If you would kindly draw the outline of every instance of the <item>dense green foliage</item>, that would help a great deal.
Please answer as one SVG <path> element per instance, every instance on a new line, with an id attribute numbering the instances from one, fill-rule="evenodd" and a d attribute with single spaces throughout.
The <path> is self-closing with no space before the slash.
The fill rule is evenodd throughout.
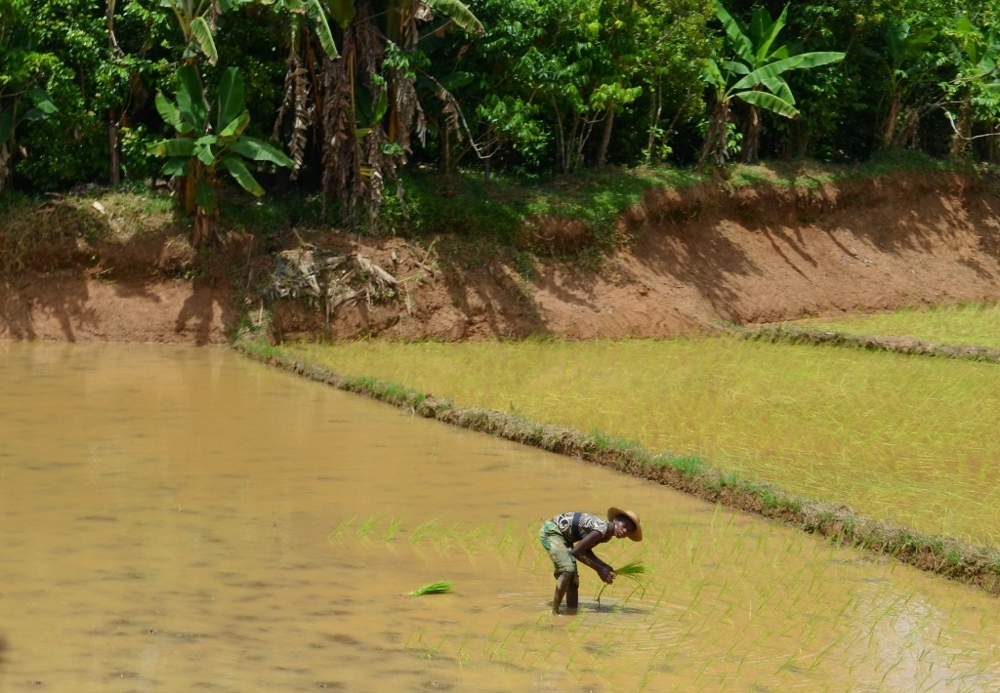
<path id="1" fill-rule="evenodd" d="M 160 175 L 162 161 L 149 146 L 174 134 L 155 106 L 156 93 L 176 94 L 181 66 L 197 69 L 208 111 L 227 68 L 237 68 L 246 82 L 247 136 L 278 141 L 294 161 L 290 178 L 263 161 L 264 187 L 283 181 L 328 198 L 344 220 L 365 227 L 375 223 L 383 203 L 399 196 L 381 194 L 405 166 L 421 165 L 448 173 L 458 167 L 532 177 L 609 164 L 693 164 L 711 152 L 711 160 L 810 157 L 832 162 L 863 161 L 876 151 L 911 147 L 939 157 L 996 161 L 1000 118 L 1000 0 L 809 0 L 794 3 L 729 0 L 441 0 L 230 0 L 214 3 L 185 0 L 109 0 L 97 5 L 76 0 L 0 0 L 0 185 L 37 193 L 81 184 L 141 180 Z"/>

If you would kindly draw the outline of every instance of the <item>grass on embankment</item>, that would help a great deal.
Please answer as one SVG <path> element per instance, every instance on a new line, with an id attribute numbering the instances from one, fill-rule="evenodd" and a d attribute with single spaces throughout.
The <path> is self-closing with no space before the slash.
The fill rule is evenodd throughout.
<path id="1" fill-rule="evenodd" d="M 963 167 L 916 152 L 883 153 L 864 163 L 848 165 L 827 164 L 805 160 L 764 162 L 756 165 L 734 164 L 719 172 L 698 173 L 690 169 L 654 167 L 585 169 L 566 176 L 538 176 L 522 180 L 498 174 L 486 179 L 481 171 L 461 170 L 447 176 L 429 170 L 410 170 L 404 175 L 405 205 L 386 197 L 384 232 L 410 236 L 446 234 L 474 245 L 462 247 L 457 260 L 473 264 L 480 260 L 477 252 L 526 247 L 546 254 L 573 255 L 533 244 L 531 232 L 540 216 L 581 222 L 591 231 L 590 242 L 584 245 L 584 260 L 630 240 L 616 225 L 624 213 L 643 200 L 646 191 L 658 188 L 680 190 L 701 184 L 730 191 L 750 186 L 807 190 L 844 181 L 870 179 L 902 172 L 914 172 L 929 176 L 959 170 L 973 175 Z"/>
<path id="2" fill-rule="evenodd" d="M 294 350 L 279 348 L 245 339 L 237 347 L 249 356 L 348 391 L 360 392 L 438 420 L 559 453 L 578 457 L 677 488 L 707 500 L 780 520 L 838 541 L 893 556 L 916 567 L 978 586 L 994 594 L 1000 593 L 1000 551 L 937 535 L 916 532 L 896 524 L 869 519 L 844 506 L 808 500 L 767 483 L 753 480 L 734 472 L 710 467 L 701 457 L 668 452 L 654 453 L 637 442 L 596 432 L 586 434 L 571 428 L 541 423 L 516 413 L 505 413 L 486 408 L 455 408 L 451 401 L 438 399 L 410 387 L 370 378 L 345 377 Z"/>
<path id="3" fill-rule="evenodd" d="M 916 172 L 929 176 L 953 170 L 976 176 L 974 171 L 912 152 L 882 154 L 862 164 L 836 165 L 804 160 L 731 165 L 721 172 L 698 173 L 690 169 L 653 167 L 585 169 L 566 176 L 537 175 L 519 179 L 497 173 L 486 179 L 482 171 L 464 170 L 446 176 L 429 169 L 409 169 L 402 174 L 403 203 L 394 195 L 386 195 L 378 228 L 357 230 L 362 235 L 396 235 L 411 238 L 448 237 L 438 248 L 443 260 L 459 266 L 477 266 L 485 259 L 503 257 L 528 273 L 534 257 L 554 255 L 591 264 L 616 247 L 630 242 L 629 231 L 618 223 L 652 189 L 680 190 L 701 184 L 725 194 L 746 186 L 807 190 L 842 181 L 869 179 L 901 172 Z M 77 237 L 94 246 L 99 242 L 127 244 L 152 234 L 173 235 L 183 239 L 190 234 L 191 219 L 176 209 L 175 201 L 164 188 L 150 189 L 139 183 L 128 183 L 116 189 L 93 187 L 83 191 L 32 197 L 8 190 L 0 193 L 0 277 L 28 270 L 51 270 L 52 244 L 75 251 Z M 322 220 L 322 201 L 315 191 L 294 188 L 283 194 L 272 193 L 258 200 L 225 183 L 219 188 L 220 233 L 248 234 L 259 239 L 258 249 L 274 246 L 271 240 L 297 230 L 336 227 L 339 221 L 335 200 L 328 200 L 326 220 Z M 579 223 L 586 231 L 567 245 L 540 240 L 539 220 L 547 218 Z M 98 248 L 85 248 L 86 253 L 99 252 Z"/>
<path id="4" fill-rule="evenodd" d="M 889 313 L 845 318 L 833 320 L 807 319 L 795 321 L 794 326 L 813 330 L 882 337 L 890 336 L 905 337 L 941 345 L 965 345 L 985 347 L 1000 351 L 1000 304 L 965 303 L 934 307 L 926 309 L 906 309 Z"/>

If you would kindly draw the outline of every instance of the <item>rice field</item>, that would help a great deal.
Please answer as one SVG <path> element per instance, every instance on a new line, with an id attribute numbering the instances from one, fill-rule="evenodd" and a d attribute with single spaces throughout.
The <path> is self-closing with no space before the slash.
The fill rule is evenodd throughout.
<path id="1" fill-rule="evenodd" d="M 799 326 L 857 334 L 884 336 L 906 336 L 938 344 L 973 345 L 1000 348 L 1000 304 L 967 303 L 920 309 L 901 310 L 890 313 L 830 320 L 812 319 L 796 321 Z"/>
<path id="2" fill-rule="evenodd" d="M 977 691 L 994 689 L 1000 679 L 1000 659 L 991 643 L 1000 620 L 1000 602 L 942 581 L 940 594 L 931 585 L 937 581 L 887 559 L 870 560 L 854 551 L 837 548 L 790 530 L 717 507 L 704 514 L 650 513 L 651 541 L 639 546 L 617 541 L 599 551 L 614 566 L 642 563 L 642 584 L 621 580 L 606 588 L 588 571 L 582 576 L 581 607 L 576 616 L 552 617 L 545 612 L 544 589 L 551 584 L 551 565 L 537 544 L 535 525 L 489 523 L 471 526 L 434 519 L 404 529 L 390 540 L 369 540 L 349 528 L 331 535 L 331 546 L 339 555 L 375 563 L 380 553 L 406 563 L 411 552 L 419 562 L 445 567 L 461 578 L 400 645 L 417 660 L 460 671 L 482 686 L 483 677 L 516 688 L 531 682 L 531 690 L 767 691 L 772 690 L 849 691 Z M 497 571 L 510 586 L 498 595 L 501 607 L 473 623 L 462 617 L 471 596 L 482 593 L 482 575 Z M 539 613 L 518 606 L 528 601 Z"/>
<path id="3" fill-rule="evenodd" d="M 775 484 L 806 497 L 846 504 L 868 517 L 886 519 L 922 532 L 944 534 L 976 543 L 1000 546 L 1000 437 L 995 435 L 995 422 L 1000 420 L 1000 372 L 995 365 L 833 348 L 758 343 L 722 338 L 664 341 L 538 341 L 451 344 L 366 342 L 283 347 L 293 356 L 325 365 L 342 374 L 373 376 L 453 399 L 457 407 L 477 406 L 520 414 L 531 419 L 636 440 L 651 450 L 702 456 L 711 465 Z"/>
<path id="4" fill-rule="evenodd" d="M 1000 601 L 986 593 L 756 517 L 735 511 L 609 469 L 439 423 L 237 357 L 225 350 L 99 345 L 0 344 L 0 419 L 9 424 L 0 442 L 0 497 L 6 539 L 0 543 L 0 690 L 115 691 L 258 691 L 373 690 L 533 691 L 944 692 L 1000 690 Z M 644 570 L 605 588 L 592 570 L 583 568 L 577 615 L 552 616 L 553 567 L 537 536 L 544 519 L 571 508 L 600 513 L 612 502 L 641 513 L 644 541 L 610 541 L 595 552 L 612 566 L 640 565 Z"/>

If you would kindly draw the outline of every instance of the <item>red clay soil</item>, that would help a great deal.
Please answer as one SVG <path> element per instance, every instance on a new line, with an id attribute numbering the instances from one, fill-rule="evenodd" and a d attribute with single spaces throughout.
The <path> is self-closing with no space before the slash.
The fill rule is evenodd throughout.
<path id="1" fill-rule="evenodd" d="M 925 176 L 898 174 L 880 179 L 838 183 L 808 190 L 769 186 L 735 188 L 704 186 L 681 191 L 655 190 L 619 220 L 620 235 L 631 240 L 594 271 L 565 262 L 540 263 L 534 278 L 524 282 L 512 268 L 499 261 L 469 270 L 452 268 L 399 238 L 359 245 L 332 231 L 318 236 L 327 245 L 360 252 L 405 282 L 400 300 L 369 305 L 363 300 L 337 308 L 328 328 L 324 314 L 287 299 L 273 306 L 272 329 L 276 339 L 377 335 L 397 339 L 433 338 L 451 340 L 554 334 L 571 338 L 673 336 L 713 328 L 720 320 L 746 325 L 800 318 L 963 301 L 1000 300 L 1000 200 L 975 180 L 956 175 Z M 117 276 L 113 258 L 98 256 L 82 267 L 24 274 L 0 286 L 0 338 L 81 341 L 129 341 L 203 344 L 227 342 L 239 316 L 232 279 L 249 282 L 220 270 L 191 281 L 167 278 L 177 263 L 160 246 L 146 264 L 149 271 Z M 578 224 L 549 219 L 544 226 L 551 237 L 564 225 L 569 241 L 579 238 Z M 259 275 L 271 259 L 258 257 L 250 264 Z"/>

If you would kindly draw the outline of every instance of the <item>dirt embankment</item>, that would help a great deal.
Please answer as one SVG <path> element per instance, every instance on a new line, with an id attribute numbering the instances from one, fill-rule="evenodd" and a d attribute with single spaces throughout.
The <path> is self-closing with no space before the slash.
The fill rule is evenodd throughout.
<path id="1" fill-rule="evenodd" d="M 273 310 L 272 329 L 276 339 L 374 334 L 401 339 L 437 338 L 450 340 L 556 334 L 572 338 L 676 335 L 711 328 L 720 321 L 747 324 L 957 301 L 1000 299 L 1000 198 L 985 190 L 978 180 L 952 174 L 933 176 L 899 173 L 884 177 L 800 189 L 767 184 L 730 189 L 709 184 L 684 190 L 653 189 L 617 222 L 623 246 L 595 270 L 560 261 L 540 262 L 528 280 L 501 260 L 467 269 L 442 260 L 449 239 L 439 238 L 432 249 L 396 238 L 360 244 L 334 231 L 309 235 L 308 241 L 345 252 L 360 253 L 402 281 L 393 299 L 368 300 L 364 295 L 338 306 L 328 319 L 326 312 L 286 298 L 271 306 L 243 295 L 271 267 L 272 258 L 253 254 L 253 246 L 232 237 L 213 263 L 190 278 L 194 255 L 174 236 L 152 234 L 143 244 L 90 246 L 70 231 L 36 252 L 29 270 L 0 285 L 0 338 L 84 341 L 144 341 L 206 344 L 226 342 L 246 305 L 254 318 Z M 544 237 L 558 247 L 563 226 L 569 243 L 580 242 L 579 223 L 548 219 Z"/>

